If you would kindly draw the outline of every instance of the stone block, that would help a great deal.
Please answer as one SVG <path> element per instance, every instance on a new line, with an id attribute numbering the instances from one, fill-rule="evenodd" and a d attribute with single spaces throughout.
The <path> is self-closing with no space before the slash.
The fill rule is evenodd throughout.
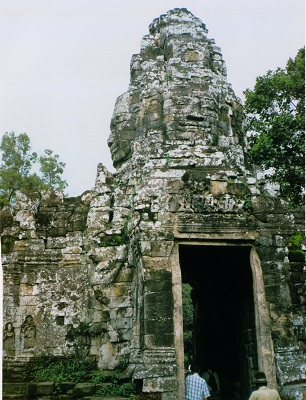
<path id="1" fill-rule="evenodd" d="M 57 238 L 49 237 L 48 236 L 47 241 L 46 249 L 61 249 L 65 248 L 66 244 L 66 239 L 64 238 Z"/>
<path id="2" fill-rule="evenodd" d="M 178 393 L 174 392 L 170 393 L 161 393 L 161 400 L 177 400 L 178 398 Z"/>
<path id="3" fill-rule="evenodd" d="M 153 365 L 148 365 L 146 368 L 146 377 L 164 377 L 175 376 L 176 374 L 176 369 L 175 365 L 166 365 L 157 364 Z"/>
<path id="4" fill-rule="evenodd" d="M 305 356 L 302 352 L 298 351 L 292 352 L 289 351 L 281 353 L 276 353 L 275 358 L 276 356 L 276 365 L 278 370 L 282 372 L 281 376 L 280 385 L 286 385 L 290 383 L 297 383 L 300 381 L 305 381 L 306 377 L 305 366 L 306 368 Z"/>
<path id="5" fill-rule="evenodd" d="M 111 309 L 120 308 L 130 307 L 132 304 L 131 300 L 131 296 L 122 296 L 114 297 L 114 296 L 110 298 L 109 308 Z"/>
<path id="6" fill-rule="evenodd" d="M 172 318 L 159 318 L 161 317 L 154 319 L 147 319 L 144 321 L 145 331 L 148 334 L 153 334 L 157 337 L 161 337 L 163 335 L 168 334 L 173 332 L 173 322 Z"/>
<path id="7" fill-rule="evenodd" d="M 24 240 L 17 240 L 19 241 L 15 241 L 14 246 L 14 251 L 20 252 L 25 251 L 26 247 L 26 244 Z"/>
<path id="8" fill-rule="evenodd" d="M 91 209 L 105 207 L 109 207 L 111 202 L 111 195 L 105 193 L 99 196 L 96 196 L 92 199 L 91 204 Z"/>
<path id="9" fill-rule="evenodd" d="M 36 398 L 37 394 L 37 384 L 35 383 L 29 383 L 28 389 L 28 393 L 29 399 L 32 399 Z"/>
<path id="10" fill-rule="evenodd" d="M 214 195 L 218 195 L 226 193 L 227 186 L 227 182 L 223 181 L 211 181 L 210 183 L 211 193 Z"/>
<path id="11" fill-rule="evenodd" d="M 166 318 L 171 318 L 173 311 L 173 302 L 172 291 L 168 292 L 154 293 L 146 293 L 145 296 L 144 311 L 145 315 L 145 319 Z"/>
<path id="12" fill-rule="evenodd" d="M 167 392 L 176 391 L 177 389 L 177 382 L 176 378 L 168 377 L 159 377 L 157 378 L 145 378 L 143 381 L 143 391 L 146 392 Z"/>
<path id="13" fill-rule="evenodd" d="M 152 257 L 169 257 L 171 253 L 173 247 L 173 243 L 172 241 L 168 241 L 156 242 L 157 241 L 151 242 L 143 242 L 143 240 L 140 244 L 143 257 L 144 256 L 148 255 Z"/>
<path id="14" fill-rule="evenodd" d="M 58 384 L 60 392 L 63 394 L 65 394 L 69 391 L 73 391 L 74 388 L 76 384 L 75 382 L 62 382 Z"/>
<path id="15" fill-rule="evenodd" d="M 13 383 L 9 383 L 3 382 L 2 387 L 2 391 L 3 395 L 16 395 L 18 394 L 23 395 L 26 397 L 28 393 L 28 383 L 19 383 L 15 382 Z"/>
<path id="16" fill-rule="evenodd" d="M 72 231 L 84 231 L 86 228 L 86 221 L 85 221 L 82 219 L 73 219 L 69 225 L 68 224 L 68 229 Z"/>
<path id="17" fill-rule="evenodd" d="M 246 329 L 244 332 L 244 339 L 245 343 L 249 344 L 250 343 L 253 341 L 253 331 L 250 329 Z"/>
<path id="18" fill-rule="evenodd" d="M 74 396 L 78 398 L 82 398 L 86 396 L 93 396 L 95 393 L 96 389 L 95 384 L 85 383 L 78 383 L 74 388 Z"/>
<path id="19" fill-rule="evenodd" d="M 149 269 L 160 269 L 165 270 L 170 269 L 169 264 L 169 258 L 167 257 L 153 257 L 143 256 L 143 262 L 144 268 Z"/>
<path id="20" fill-rule="evenodd" d="M 116 309 L 111 309 L 109 314 L 109 318 L 112 320 L 116 319 L 117 318 L 130 318 L 133 316 L 134 308 L 132 307 L 120 307 Z"/>
<path id="21" fill-rule="evenodd" d="M 144 336 L 144 340 L 145 344 L 148 349 L 155 349 L 161 347 L 168 347 L 173 346 L 174 342 L 174 337 L 173 333 L 166 333 L 161 330 L 163 328 L 160 328 L 160 324 L 156 323 L 155 328 L 156 334 L 145 334 Z"/>
<path id="22" fill-rule="evenodd" d="M 10 236 L 2 236 L 1 238 L 2 240 L 2 244 L 1 242 L 2 248 L 2 254 L 10 253 L 13 250 L 14 246 L 14 237 Z"/>
<path id="23" fill-rule="evenodd" d="M 168 276 L 163 273 L 160 276 L 161 280 L 156 273 L 155 275 L 156 279 L 154 280 L 147 280 L 148 277 L 146 273 L 145 278 L 145 291 L 149 293 L 159 293 L 163 298 L 163 296 L 168 294 L 168 295 L 172 293 L 172 282 L 171 278 L 172 278 L 171 274 L 168 274 Z M 160 270 L 162 271 L 160 272 L 166 272 L 164 271 Z"/>
<path id="24" fill-rule="evenodd" d="M 132 282 L 133 278 L 133 272 L 132 268 L 125 267 L 120 270 L 117 276 L 117 281 L 120 282 Z"/>
<path id="25" fill-rule="evenodd" d="M 33 294 L 33 286 L 28 285 L 24 284 L 20 284 L 20 296 L 32 296 Z"/>
<path id="26" fill-rule="evenodd" d="M 112 397 L 106 396 L 98 396 L 94 395 L 96 396 L 87 396 L 82 399 L 85 400 L 123 400 L 128 399 L 127 397 L 115 396 L 110 396 Z"/>
<path id="27" fill-rule="evenodd" d="M 53 393 L 55 386 L 54 382 L 37 382 L 37 396 L 51 396 Z"/>
<path id="28" fill-rule="evenodd" d="M 281 399 L 288 400 L 305 400 L 306 396 L 306 384 L 301 384 L 291 385 L 281 386 L 279 389 L 279 393 L 281 397 Z"/>
<path id="29" fill-rule="evenodd" d="M 296 272 L 303 273 L 304 269 L 304 264 L 305 266 L 304 262 L 290 262 L 289 268 L 290 272 Z"/>
<path id="30" fill-rule="evenodd" d="M 163 283 L 161 282 L 166 282 L 165 285 L 168 285 L 172 280 L 172 272 L 168 270 L 162 269 L 150 269 L 152 270 L 147 270 L 145 271 L 144 280 L 150 284 L 149 282 L 152 281 L 157 281 L 161 284 Z M 166 290 L 169 290 L 169 288 L 170 287 L 166 286 Z"/>
<path id="31" fill-rule="evenodd" d="M 112 294 L 114 296 L 125 296 L 130 294 L 130 286 L 122 283 L 116 283 L 113 285 L 113 289 Z"/>
<path id="32" fill-rule="evenodd" d="M 122 318 L 116 318 L 116 319 L 111 321 L 112 327 L 115 329 L 130 329 L 132 326 L 132 322 L 131 318 L 124 318 L 120 317 Z"/>
<path id="33" fill-rule="evenodd" d="M 118 342 L 126 342 L 131 340 L 132 332 L 132 330 L 128 328 L 129 329 L 118 329 L 117 332 L 118 338 Z"/>

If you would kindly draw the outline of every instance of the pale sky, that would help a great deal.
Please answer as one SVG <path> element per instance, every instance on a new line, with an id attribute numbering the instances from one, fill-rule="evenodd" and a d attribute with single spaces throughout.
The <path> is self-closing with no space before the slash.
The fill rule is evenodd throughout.
<path id="1" fill-rule="evenodd" d="M 33 151 L 41 153 L 48 148 L 52 149 L 66 165 L 64 177 L 69 184 L 67 191 L 70 196 L 76 196 L 94 186 L 97 165 L 100 161 L 113 173 L 113 168 L 107 142 L 110 131 L 109 126 L 116 98 L 128 89 L 130 60 L 133 53 L 139 53 L 141 38 L 148 33 L 148 25 L 157 17 L 176 7 L 185 7 L 206 24 L 209 38 L 214 38 L 221 50 L 227 66 L 228 79 L 238 97 L 243 98 L 242 92 L 247 88 L 254 88 L 255 78 L 277 68 L 285 66 L 289 57 L 294 58 L 298 49 L 304 46 L 305 38 L 304 27 L 305 13 L 303 0 L 109 0 L 0 0 L 0 134 L 13 131 L 17 134 L 25 132 L 30 136 Z"/>

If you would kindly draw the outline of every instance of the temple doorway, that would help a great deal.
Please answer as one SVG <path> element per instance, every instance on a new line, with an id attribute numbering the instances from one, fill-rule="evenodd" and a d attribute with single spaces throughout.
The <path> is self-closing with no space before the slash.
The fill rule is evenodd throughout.
<path id="1" fill-rule="evenodd" d="M 184 319 L 184 363 L 196 362 L 204 372 L 209 367 L 217 371 L 220 381 L 221 397 L 228 400 L 248 398 L 251 387 L 251 378 L 253 371 L 258 369 L 252 274 L 250 263 L 250 246 L 222 246 L 190 245 L 180 244 L 179 249 L 179 255 L 182 279 Z"/>

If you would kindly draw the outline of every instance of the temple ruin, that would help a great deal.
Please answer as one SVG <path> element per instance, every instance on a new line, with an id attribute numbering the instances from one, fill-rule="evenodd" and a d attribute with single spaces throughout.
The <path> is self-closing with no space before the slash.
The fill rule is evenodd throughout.
<path id="1" fill-rule="evenodd" d="M 239 398 L 246 399 L 250 391 L 254 372 L 264 370 L 271 386 L 279 389 L 285 399 L 302 399 L 306 380 L 305 347 L 305 271 L 303 253 L 290 247 L 290 237 L 304 230 L 303 213 L 289 205 L 279 194 L 279 186 L 268 182 L 263 172 L 248 163 L 247 154 L 248 146 L 244 124 L 243 107 L 227 80 L 226 67 L 219 47 L 207 35 L 208 31 L 202 21 L 185 9 L 174 9 L 154 20 L 142 40 L 140 53 L 132 56 L 129 90 L 117 99 L 111 122 L 111 132 L 108 142 L 116 172 L 112 175 L 101 163 L 98 167 L 95 187 L 76 198 L 44 193 L 38 203 L 20 192 L 15 208 L 6 207 L 1 210 L 1 223 L 4 311 L 3 359 L 4 371 L 9 371 L 43 354 L 67 358 L 77 351 L 81 358 L 94 357 L 100 370 L 114 370 L 121 362 L 126 364 L 126 374 L 137 383 L 143 393 L 159 393 L 161 400 L 182 400 L 184 391 L 184 365 L 187 355 L 184 351 L 183 329 L 182 284 L 190 284 L 195 313 L 191 357 L 203 366 L 212 364 L 219 373 L 221 385 L 231 393 L 238 382 Z"/>

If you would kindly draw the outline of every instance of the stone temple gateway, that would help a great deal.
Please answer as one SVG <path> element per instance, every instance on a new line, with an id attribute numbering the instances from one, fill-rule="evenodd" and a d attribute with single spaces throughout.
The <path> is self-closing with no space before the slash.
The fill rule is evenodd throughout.
<path id="1" fill-rule="evenodd" d="M 306 378 L 305 351 L 305 272 L 303 260 L 290 251 L 290 237 L 303 229 L 303 214 L 290 208 L 279 195 L 277 185 L 268 184 L 263 173 L 248 164 L 243 109 L 226 77 L 226 69 L 220 49 L 208 36 L 206 26 L 186 9 L 174 9 L 154 20 L 149 29 L 149 34 L 142 39 L 140 53 L 132 56 L 130 88 L 117 99 L 111 123 L 111 134 L 108 141 L 116 173 L 111 175 L 101 163 L 98 167 L 95 187 L 78 198 L 65 198 L 45 193 L 38 203 L 20 193 L 16 207 L 1 209 L 2 256 L 4 297 L 4 327 L 3 346 L 4 372 L 43 354 L 67 358 L 77 350 L 81 357 L 95 356 L 99 369 L 112 370 L 124 361 L 127 366 L 126 373 L 138 384 L 143 393 L 159 393 L 162 400 L 184 399 L 184 359 L 182 285 L 187 283 L 193 288 L 194 319 L 192 356 L 202 365 L 213 365 L 219 372 L 221 383 L 231 392 L 238 381 L 241 399 L 247 398 L 255 371 L 264 370 L 271 386 L 279 388 L 285 399 L 301 399 Z M 89 327 L 88 335 L 81 334 L 84 326 Z"/>

